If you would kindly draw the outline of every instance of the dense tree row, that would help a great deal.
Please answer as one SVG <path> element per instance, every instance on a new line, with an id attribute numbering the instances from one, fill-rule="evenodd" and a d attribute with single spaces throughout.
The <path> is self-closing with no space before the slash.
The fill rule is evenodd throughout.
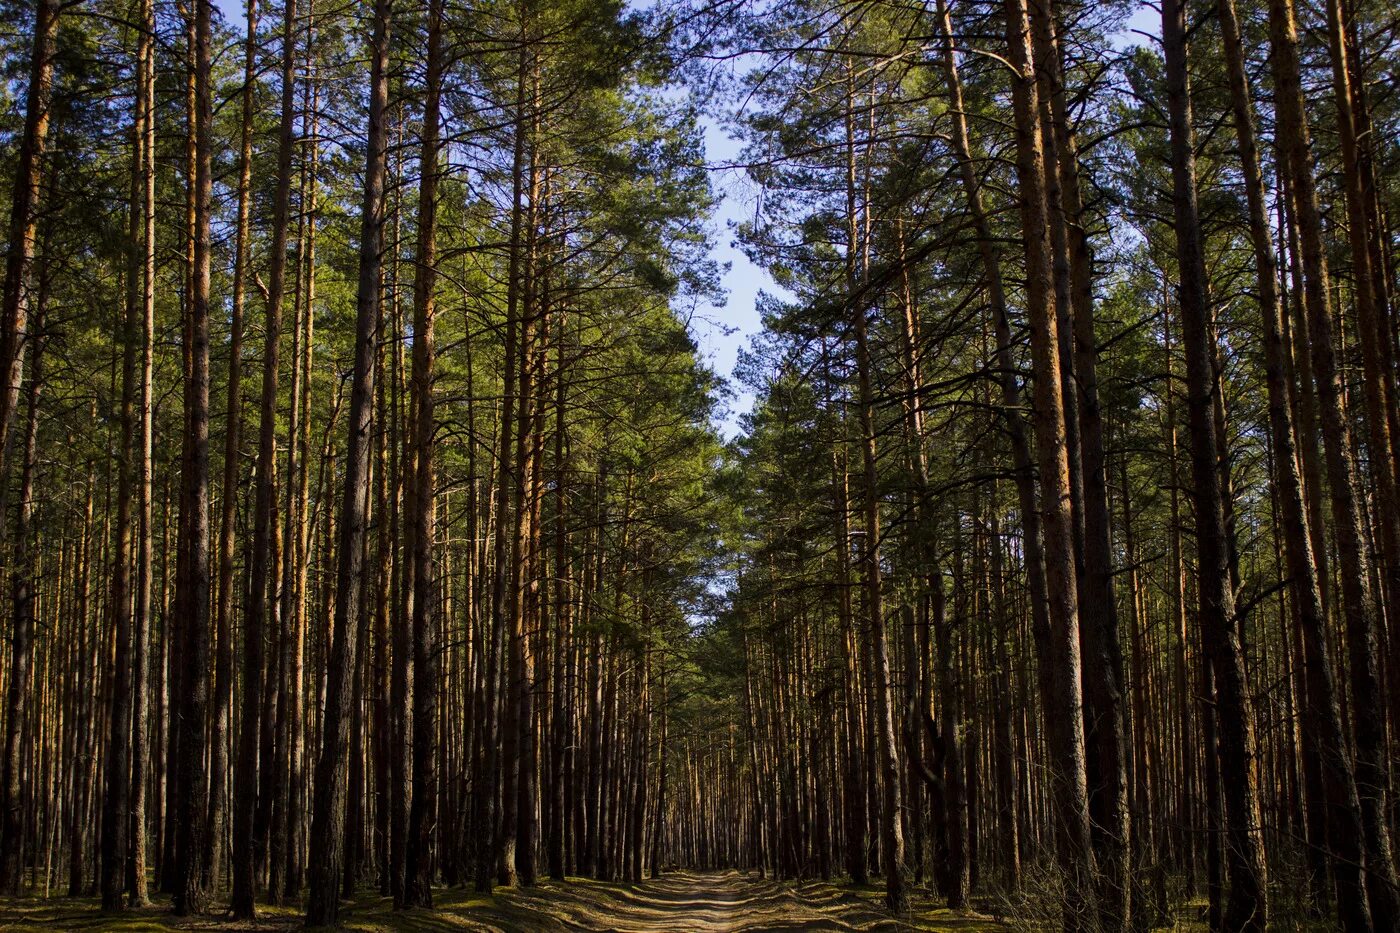
<path id="1" fill-rule="evenodd" d="M 750 13 L 734 41 L 764 62 L 743 82 L 745 161 L 765 194 L 743 240 L 780 285 L 743 373 L 759 397 L 731 470 L 743 517 L 732 604 L 713 632 L 729 649 L 713 669 L 732 680 L 736 750 L 698 783 L 740 812 L 739 863 L 786 876 L 881 875 L 894 910 L 925 882 L 956 908 L 981 892 L 1005 897 L 1024 922 L 1056 922 L 1071 930 L 1146 929 L 1166 922 L 1174 906 L 1204 895 L 1211 929 L 1260 930 L 1322 916 L 1349 930 L 1394 930 L 1400 925 L 1393 848 L 1400 678 L 1400 510 L 1397 506 L 1395 6 L 1371 0 L 1164 3 L 1160 10 L 1066 0 L 940 3 L 789 3 Z"/>
<path id="2" fill-rule="evenodd" d="M 530 884 L 542 873 L 636 878 L 662 861 L 667 716 L 702 572 L 716 551 L 709 478 L 721 451 L 710 421 L 718 383 L 698 358 L 682 314 L 715 290 L 704 219 L 710 203 L 693 106 L 673 91 L 670 29 L 662 19 L 590 2 L 331 6 L 300 0 L 219 13 L 209 3 L 40 3 L 22 10 L 33 43 L 4 49 L 25 96 L 7 129 L 6 169 L 14 178 L 4 310 L 3 464 L 6 656 L 0 890 L 99 895 L 110 912 L 169 893 L 179 915 L 230 904 L 234 918 L 303 895 L 311 924 L 334 924 L 342 897 L 373 885 L 403 906 L 431 906 L 435 883 Z"/>

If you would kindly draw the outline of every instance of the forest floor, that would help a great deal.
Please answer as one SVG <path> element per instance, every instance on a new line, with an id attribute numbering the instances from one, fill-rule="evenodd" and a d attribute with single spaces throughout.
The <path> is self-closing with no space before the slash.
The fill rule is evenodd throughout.
<path id="1" fill-rule="evenodd" d="M 952 933 L 988 933 L 1009 928 L 991 918 L 974 913 L 958 914 L 928 906 L 897 922 L 881 909 L 882 890 L 874 886 L 860 888 L 820 882 L 788 884 L 769 881 L 731 871 L 724 873 L 676 872 L 637 885 L 604 883 L 579 878 L 563 883 L 545 881 L 533 889 L 498 889 L 494 896 L 481 896 L 460 888 L 436 890 L 433 911 L 394 912 L 388 898 L 362 896 L 342 907 L 345 930 L 379 933 L 383 931 L 500 931 L 504 933 L 552 933 L 556 931 L 616 931 L 620 933 L 755 933 L 759 931 L 948 931 Z M 300 928 L 301 916 L 297 908 L 259 908 L 259 922 L 234 924 L 214 913 L 194 919 L 175 918 L 162 906 L 133 911 L 117 917 L 100 915 L 93 900 L 59 898 L 0 900 L 0 931 L 113 931 L 284 931 Z"/>

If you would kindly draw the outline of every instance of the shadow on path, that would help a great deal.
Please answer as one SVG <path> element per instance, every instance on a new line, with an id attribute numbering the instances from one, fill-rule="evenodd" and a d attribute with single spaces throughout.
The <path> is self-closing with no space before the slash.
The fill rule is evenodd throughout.
<path id="1" fill-rule="evenodd" d="M 879 903 L 850 890 L 823 883 L 785 884 L 759 879 L 733 871 L 724 873 L 674 873 L 633 886 L 606 885 L 584 880 L 542 886 L 536 889 L 502 892 L 492 905 L 476 913 L 486 929 L 503 931 L 546 930 L 614 931 L 618 933 L 656 933 L 660 931 L 694 931 L 698 933 L 750 933 L 754 931 L 812 931 L 991 930 L 997 928 L 989 920 L 951 915 L 896 921 L 882 910 Z"/>
<path id="2" fill-rule="evenodd" d="M 532 889 L 497 888 L 492 896 L 477 895 L 463 888 L 436 888 L 433 910 L 394 911 L 390 900 L 364 889 L 343 908 L 344 929 L 364 933 L 479 931 L 483 933 L 665 933 L 756 933 L 760 931 L 815 931 L 821 933 L 878 933 L 915 930 L 954 933 L 993 933 L 1008 929 L 985 918 L 929 909 L 926 900 L 914 916 L 896 921 L 883 911 L 880 891 L 819 882 L 781 883 L 733 872 L 718 873 L 676 872 L 635 885 L 606 883 L 580 878 L 562 882 L 544 882 Z M 102 916 L 93 898 L 53 898 L 0 899 L 0 931 L 87 933 L 164 933 L 168 931 L 199 931 L 203 933 L 287 933 L 302 929 L 299 903 L 273 908 L 260 904 L 256 922 L 233 923 L 218 910 L 194 918 L 175 918 L 165 901 L 115 916 Z"/>

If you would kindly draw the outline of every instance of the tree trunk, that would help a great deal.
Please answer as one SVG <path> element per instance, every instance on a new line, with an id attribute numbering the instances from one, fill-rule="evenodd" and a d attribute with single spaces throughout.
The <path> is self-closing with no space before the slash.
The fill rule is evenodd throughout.
<path id="1" fill-rule="evenodd" d="M 56 0 L 38 0 L 36 11 L 23 132 L 20 142 L 11 201 L 11 213 L 0 319 L 0 440 L 0 568 L 3 564 L 8 510 L 8 464 L 12 424 L 19 399 L 24 357 L 28 342 L 28 308 L 31 297 L 31 270 L 36 250 L 36 236 L 48 130 L 55 41 L 60 7 Z M 20 879 L 20 856 L 21 802 L 18 711 L 22 710 L 26 698 L 28 667 L 13 667 L 8 689 L 4 759 L 0 766 L 0 892 L 17 893 Z"/>
<path id="2" fill-rule="evenodd" d="M 570 573 L 566 519 L 568 514 L 566 421 L 567 385 L 565 377 L 565 312 L 560 310 L 555 325 L 555 403 L 553 440 L 554 488 L 553 581 L 552 585 L 553 643 L 552 701 L 550 718 L 551 732 L 549 819 L 546 843 L 550 879 L 565 880 L 567 864 L 567 792 L 575 773 L 568 765 L 573 757 L 572 738 L 574 722 L 571 684 L 565 673 L 573 648 Z M 666 722 L 663 708 L 662 733 L 664 750 Z M 658 802 L 657 820 L 659 827 L 664 816 Z M 659 860 L 654 855 L 652 870 L 656 877 Z M 665 763 L 663 750 L 663 784 Z"/>
<path id="3" fill-rule="evenodd" d="M 244 67 L 237 192 L 237 210 L 224 448 L 223 495 L 219 545 L 218 601 L 215 613 L 216 640 L 215 711 L 211 741 L 211 801 L 207 859 L 209 879 L 216 888 L 221 881 L 221 859 L 227 819 L 224 803 L 228 764 L 228 732 L 231 713 L 234 669 L 232 619 L 234 600 L 234 566 L 242 423 L 242 348 L 249 245 L 253 102 L 257 63 L 256 52 L 257 0 L 249 0 L 246 12 L 247 26 L 244 48 Z M 234 911 L 239 912 L 238 897 L 235 890 Z M 235 852 L 243 840 L 234 836 Z M 242 793 L 241 787 L 235 787 L 235 799 Z"/>
<path id="4" fill-rule="evenodd" d="M 1054 151 L 1047 143 L 1047 160 L 1058 173 L 1060 201 L 1049 205 L 1052 224 L 1062 215 L 1072 324 L 1073 381 L 1078 390 L 1064 398 L 1065 409 L 1076 408 L 1078 425 L 1080 500 L 1074 507 L 1082 532 L 1082 561 L 1077 579 L 1082 649 L 1086 752 L 1091 838 L 1098 870 L 1099 924 L 1103 933 L 1124 929 L 1130 920 L 1126 761 L 1122 705 L 1124 677 L 1113 576 L 1104 420 L 1098 395 L 1097 358 L 1090 251 L 1084 222 L 1077 150 L 1070 127 L 1053 0 L 1037 0 L 1030 4 L 1037 71 L 1048 93 Z"/>
<path id="5" fill-rule="evenodd" d="M 893 706 L 890 651 L 883 610 L 879 544 L 880 530 L 878 474 L 871 357 L 867 334 L 867 307 L 851 287 L 847 298 L 854 336 L 858 390 L 858 407 L 862 440 L 864 544 L 861 554 L 863 587 L 870 628 L 869 643 L 873 663 L 870 687 L 874 697 L 874 727 L 879 764 L 881 805 L 881 867 L 885 876 L 886 906 L 895 915 L 908 910 L 908 884 L 902 825 L 903 807 L 898 745 Z M 857 225 L 855 136 L 851 104 L 854 91 L 848 93 L 846 117 L 848 238 L 846 259 L 849 283 L 856 282 L 857 257 L 861 248 Z"/>
<path id="6" fill-rule="evenodd" d="M 1049 623 L 1041 643 L 1042 692 L 1050 757 L 1050 779 L 1059 865 L 1064 883 L 1063 921 L 1066 932 L 1092 928 L 1095 917 L 1080 680 L 1080 653 L 1068 452 L 1065 438 L 1060 351 L 1050 251 L 1040 111 L 1024 0 L 1007 0 L 1006 6 L 1017 150 L 1017 176 L 1021 189 L 1021 217 L 1026 256 L 1027 296 L 1035 390 L 1035 435 L 1040 476 Z"/>
<path id="7" fill-rule="evenodd" d="M 103 911 L 121 910 L 129 865 L 131 823 L 130 800 L 133 792 L 131 750 L 134 732 L 141 724 L 132 716 L 133 678 L 130 597 L 132 526 L 133 446 L 136 440 L 137 342 L 144 332 L 146 239 L 149 233 L 145 201 L 147 160 L 153 157 L 147 150 L 146 122 L 152 118 L 146 75 L 149 41 L 143 32 L 137 51 L 138 88 L 132 127 L 131 197 L 128 210 L 128 249 L 126 309 L 122 330 L 123 358 L 118 469 L 118 493 L 111 590 L 107 609 L 115 642 L 109 710 L 109 737 L 103 807 L 101 851 L 101 894 Z"/>
<path id="8" fill-rule="evenodd" d="M 421 152 L 417 252 L 414 285 L 413 401 L 416 407 L 413 422 L 417 473 L 412 490 L 409 549 L 414 566 L 413 637 L 414 690 L 413 707 L 413 787 L 405 867 L 404 902 L 408 906 L 432 907 L 433 831 L 437 823 L 437 711 L 441 669 L 436 636 L 439 606 L 434 555 L 435 515 L 433 448 L 436 428 L 433 391 L 435 357 L 434 334 L 436 263 L 436 212 L 442 72 L 442 34 L 443 0 L 431 0 L 428 11 L 427 88 Z"/>
<path id="9" fill-rule="evenodd" d="M 1233 0 L 1220 0 L 1219 13 L 1248 204 L 1249 219 L 1265 344 L 1265 370 L 1276 489 L 1281 507 L 1285 555 L 1306 669 L 1303 728 L 1312 734 L 1311 743 L 1320 749 L 1326 799 L 1308 799 L 1308 806 L 1325 812 L 1340 919 L 1349 931 L 1369 928 L 1366 892 L 1360 877 L 1362 829 L 1358 793 L 1345 739 L 1326 640 L 1326 617 L 1309 533 L 1296 452 L 1294 425 L 1289 405 L 1287 356 L 1282 304 L 1278 294 L 1278 263 L 1271 234 L 1242 44 Z"/>
<path id="10" fill-rule="evenodd" d="M 311 75 L 303 95 L 305 113 L 309 113 L 308 149 L 302 168 L 302 245 L 297 259 L 301 270 L 297 344 L 298 358 L 294 369 L 293 414 L 289 426 L 289 482 L 284 537 L 289 553 L 281 583 L 282 617 L 289 629 L 282 642 L 286 681 L 279 695 L 278 773 L 287 775 L 286 815 L 282 822 L 285 839 L 285 866 L 281 895 L 294 898 L 300 894 L 305 863 L 304 698 L 304 671 L 308 613 L 311 531 L 309 487 L 311 452 L 311 379 L 316 291 L 316 248 L 318 185 L 316 181 L 319 92 Z M 308 58 L 314 46 L 312 23 L 308 23 Z M 274 864 L 271 877 L 275 884 L 277 871 Z M 276 887 L 268 893 L 276 898 Z"/>
<path id="11" fill-rule="evenodd" d="M 1220 775 L 1224 793 L 1230 891 L 1224 921 L 1228 930 L 1264 930 L 1267 922 L 1267 885 L 1260 830 L 1255 768 L 1256 746 L 1230 570 L 1231 561 L 1214 416 L 1214 393 L 1218 391 L 1202 239 L 1196 203 L 1195 163 L 1187 64 L 1185 5 L 1177 0 L 1166 0 L 1162 12 L 1171 139 L 1171 153 L 1183 344 L 1187 366 L 1187 393 L 1197 537 L 1200 620 L 1205 645 L 1215 676 Z"/>
<path id="12" fill-rule="evenodd" d="M 141 130 L 144 136 L 141 190 L 142 227 L 141 266 L 140 376 L 138 394 L 139 457 L 137 471 L 137 515 L 136 574 L 133 631 L 133 728 L 129 846 L 130 856 L 128 869 L 131 904 L 143 907 L 148 901 L 146 844 L 147 778 L 153 745 L 149 721 L 151 704 L 150 655 L 154 520 L 153 516 L 154 404 L 153 387 L 156 253 L 156 164 L 154 3 L 143 2 L 139 76 L 142 120 Z"/>
<path id="13" fill-rule="evenodd" d="M 1368 200 L 1358 141 L 1362 113 L 1357 109 L 1348 64 L 1347 10 L 1342 0 L 1326 0 L 1327 19 L 1353 275 L 1353 287 L 1362 356 L 1368 446 L 1374 490 L 1373 518 L 1378 528 L 1371 528 L 1377 544 L 1381 595 L 1390 607 L 1393 625 L 1400 617 L 1400 495 L 1397 491 L 1397 465 L 1392 427 L 1397 416 L 1393 366 L 1386 349 L 1391 341 L 1372 337 L 1385 334 L 1381 279 L 1373 265 Z M 1400 929 L 1400 893 L 1392 849 L 1389 800 L 1390 764 L 1386 743 L 1385 706 L 1360 711 L 1356 721 L 1359 772 L 1362 780 L 1363 827 L 1366 847 L 1366 885 L 1376 930 Z M 1363 675 L 1368 666 L 1377 683 L 1356 693 L 1358 702 L 1365 702 L 1368 694 L 1381 702 L 1377 645 L 1369 644 L 1367 663 L 1360 665 Z M 1348 570 L 1364 575 L 1364 568 L 1344 565 L 1352 545 L 1342 540 L 1349 534 L 1344 529 L 1338 540 L 1344 564 L 1343 602 L 1367 604 L 1365 593 L 1356 587 L 1353 599 L 1346 598 Z M 1372 597 L 1370 607 L 1372 635 L 1351 640 L 1378 641 L 1385 622 L 1381 608 Z M 1338 512 L 1334 493 L 1334 521 L 1342 523 L 1346 516 Z M 1354 615 L 1348 609 L 1348 629 Z M 1368 552 L 1361 546 L 1357 551 L 1364 557 Z M 1339 473 L 1332 473 L 1334 483 L 1339 482 Z"/>
<path id="14" fill-rule="evenodd" d="M 1278 88 L 1278 137 L 1297 215 L 1303 269 L 1307 332 L 1295 337 L 1309 345 L 1323 440 L 1344 617 L 1350 675 L 1353 737 L 1356 749 L 1355 774 L 1360 799 L 1366 860 L 1366 888 L 1376 929 L 1394 929 L 1397 922 L 1396 885 L 1386 811 L 1385 709 L 1380 692 L 1377 649 L 1377 610 L 1370 588 L 1370 561 L 1364 534 L 1350 424 L 1346 412 L 1330 304 L 1331 281 L 1324 246 L 1312 164 L 1310 133 L 1300 84 L 1296 27 L 1291 0 L 1271 0 L 1270 14 L 1275 84 Z"/>
<path id="15" fill-rule="evenodd" d="M 297 6 L 294 0 L 285 0 L 282 30 L 281 79 L 281 112 L 278 137 L 277 173 L 274 182 L 272 236 L 269 255 L 269 280 L 265 296 L 266 309 L 252 544 L 249 569 L 249 589 L 244 617 L 243 706 L 235 798 L 233 916 L 250 920 L 254 914 L 254 862 L 265 841 L 259 839 L 255 828 L 259 799 L 259 759 L 268 771 L 276 766 L 277 755 L 263 755 L 268 723 L 263 723 L 266 688 L 275 671 L 267 665 L 265 623 L 271 606 L 274 630 L 278 625 L 280 602 L 274 584 L 280 568 L 271 565 L 280 548 L 273 539 L 277 534 L 277 420 L 283 299 L 285 290 L 295 118 Z M 284 782 L 280 775 L 269 786 L 280 789 Z"/>
<path id="16" fill-rule="evenodd" d="M 380 306 L 387 137 L 385 122 L 388 88 L 391 0 L 375 0 L 372 17 L 369 130 L 360 236 L 355 350 L 339 539 L 334 624 L 329 652 L 322 743 L 316 770 L 310 850 L 312 854 L 307 926 L 334 926 L 337 920 L 345 844 L 343 822 L 347 789 L 344 762 L 349 747 L 354 660 L 362 622 L 360 581 L 364 560 L 364 542 L 369 493 L 369 461 L 375 376 L 374 364 L 381 317 Z"/>
<path id="17" fill-rule="evenodd" d="M 7 476 L 11 429 L 18 403 L 22 379 L 23 357 L 27 349 L 27 313 L 32 291 L 31 268 L 35 257 L 37 224 L 39 219 L 50 116 L 50 103 L 60 3 L 56 0 L 38 0 L 36 9 L 25 104 L 25 117 L 13 183 L 7 254 L 0 317 L 0 406 L 0 476 Z M 0 857 L 0 890 L 11 889 L 13 881 L 8 874 L 14 856 Z M 8 490 L 8 482 L 0 485 L 0 507 Z M 8 526 L 0 522 L 0 544 Z"/>
<path id="18" fill-rule="evenodd" d="M 844 450 L 837 447 L 832 454 L 833 513 L 836 517 L 836 550 L 839 624 L 842 650 L 845 723 L 842 732 L 842 756 L 845 764 L 842 785 L 842 807 L 846 870 L 853 884 L 864 885 L 869 881 L 866 853 L 866 784 L 862 750 L 859 699 L 859 661 L 851 595 L 849 511 L 850 507 L 847 469 Z"/>
<path id="19" fill-rule="evenodd" d="M 17 896 L 22 878 L 23 826 L 21 818 L 35 792 L 22 778 L 26 718 L 38 716 L 29 709 L 35 699 L 41 714 L 43 706 L 42 697 L 31 697 L 35 658 L 35 582 L 38 570 L 33 514 L 39 406 L 43 385 L 44 316 L 47 290 L 46 272 L 41 268 L 32 326 L 27 338 L 34 343 L 32 370 L 28 382 L 25 429 L 22 440 L 19 495 L 16 511 L 13 547 L 11 657 L 6 699 L 4 769 L 0 779 L 0 809 L 4 818 L 4 863 L 8 863 L 0 891 Z M 31 769 L 28 782 L 33 783 L 34 774 Z M 40 684 L 45 682 L 41 671 Z"/>
<path id="20" fill-rule="evenodd" d="M 178 917 L 204 912 L 207 900 L 203 868 L 208 798 L 207 746 L 208 660 L 210 645 L 209 467 L 209 376 L 212 154 L 211 0 L 195 0 L 193 39 L 195 170 L 193 190 L 194 218 L 191 319 L 187 332 L 191 338 L 186 430 L 190 447 L 189 475 L 182 478 L 189 515 L 183 547 L 186 553 L 183 641 L 180 658 L 182 695 L 180 722 L 175 908 Z"/>

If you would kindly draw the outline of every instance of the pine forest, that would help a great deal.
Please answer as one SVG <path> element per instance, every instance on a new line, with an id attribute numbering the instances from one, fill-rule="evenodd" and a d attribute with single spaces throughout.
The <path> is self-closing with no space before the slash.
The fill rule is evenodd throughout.
<path id="1" fill-rule="evenodd" d="M 0 930 L 955 931 L 1400 931 L 1400 2 L 1383 0 L 0 0 L 0 604 Z"/>

